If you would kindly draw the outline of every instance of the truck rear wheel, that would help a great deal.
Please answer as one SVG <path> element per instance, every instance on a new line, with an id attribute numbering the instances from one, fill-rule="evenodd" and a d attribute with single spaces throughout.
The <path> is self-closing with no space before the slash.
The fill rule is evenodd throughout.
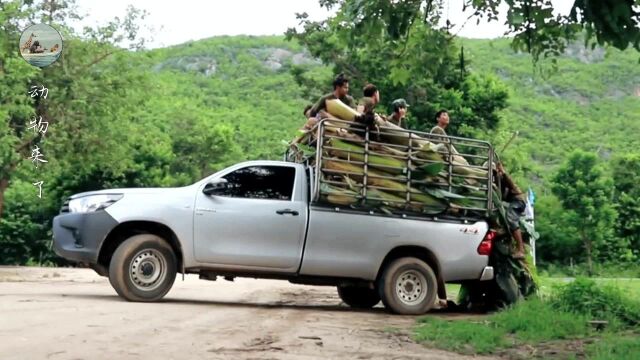
<path id="1" fill-rule="evenodd" d="M 378 292 L 374 289 L 370 289 L 366 287 L 352 286 L 337 286 L 338 294 L 343 301 L 352 308 L 368 309 L 373 307 L 380 302 L 380 298 Z"/>
<path id="2" fill-rule="evenodd" d="M 174 283 L 177 271 L 177 259 L 170 245 L 163 238 L 150 234 L 143 234 L 130 237 L 117 248 L 112 257 L 109 268 L 109 281 L 119 295 L 129 301 L 150 302 L 159 300 L 167 294 Z"/>
<path id="3" fill-rule="evenodd" d="M 382 274 L 379 279 L 379 284 L 378 288 L 380 296 L 386 308 L 393 313 L 409 315 L 417 315 L 426 313 L 431 309 L 435 302 L 437 294 L 437 279 L 434 272 L 428 264 L 418 258 L 410 257 L 404 257 L 392 261 L 385 267 Z"/>

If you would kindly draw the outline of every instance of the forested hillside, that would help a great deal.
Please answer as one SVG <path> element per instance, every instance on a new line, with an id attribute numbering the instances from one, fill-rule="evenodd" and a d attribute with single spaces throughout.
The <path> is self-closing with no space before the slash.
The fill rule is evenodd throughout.
<path id="1" fill-rule="evenodd" d="M 567 153 L 574 149 L 597 151 L 602 159 L 607 160 L 619 154 L 636 151 L 640 145 L 640 136 L 635 135 L 640 128 L 640 67 L 637 53 L 632 51 L 623 52 L 613 49 L 607 51 L 603 49 L 587 50 L 580 44 L 571 45 L 565 56 L 558 59 L 558 71 L 542 76 L 535 72 L 529 54 L 514 53 L 507 40 L 478 40 L 462 39 L 462 43 L 467 51 L 471 71 L 494 73 L 509 86 L 509 105 L 502 113 L 502 130 L 520 131 L 519 141 L 515 144 L 522 148 L 529 159 L 533 161 L 531 167 L 536 175 L 543 176 L 551 172 L 566 159 Z M 534 186 L 541 183 L 531 174 L 524 181 L 531 181 Z"/>
<path id="2" fill-rule="evenodd" d="M 42 71 L 15 62 L 14 69 L 25 69 L 31 81 L 50 86 L 47 115 L 52 120 L 50 132 L 41 147 L 50 161 L 36 171 L 31 161 L 24 159 L 13 169 L 4 198 L 4 211 L 0 225 L 0 262 L 12 264 L 55 260 L 48 247 L 51 221 L 65 197 L 75 192 L 110 187 L 143 186 L 178 186 L 188 184 L 235 162 L 248 159 L 279 159 L 285 147 L 281 141 L 291 139 L 303 121 L 302 110 L 311 98 L 330 90 L 331 68 L 322 64 L 294 41 L 287 41 L 282 37 L 239 37 L 213 38 L 161 49 L 133 52 L 119 51 L 94 64 L 93 56 L 108 48 L 78 40 L 69 41 L 66 52 L 60 62 Z M 557 199 L 551 195 L 550 180 L 574 148 L 596 153 L 600 159 L 608 161 L 628 152 L 637 152 L 640 138 L 640 70 L 637 53 L 597 49 L 589 52 L 576 44 L 559 62 L 558 71 L 545 77 L 537 75 L 528 54 L 513 53 L 507 40 L 479 40 L 459 39 L 457 46 L 463 47 L 469 72 L 495 75 L 508 89 L 508 106 L 499 112 L 501 120 L 497 129 L 483 134 L 501 148 L 514 130 L 520 135 L 504 154 L 507 167 L 511 167 L 523 187 L 530 186 L 537 192 L 541 204 L 538 212 L 543 260 L 565 262 L 568 255 L 580 261 L 581 247 L 572 227 L 563 226 L 572 219 L 561 219 L 563 211 Z M 315 78 L 326 82 L 324 87 L 302 87 L 296 82 L 293 69 L 303 67 Z M 17 101 L 5 103 L 1 114 L 28 121 L 28 115 Z M 39 199 L 32 183 L 44 179 L 44 199 Z M 382 113 L 393 99 L 386 97 L 382 87 Z M 352 91 L 356 98 L 361 95 L 355 86 Z M 3 94 L 16 90 L 4 87 Z"/>
<path id="3" fill-rule="evenodd" d="M 509 86 L 509 107 L 502 111 L 500 131 L 519 131 L 519 137 L 514 147 L 520 147 L 530 157 L 531 163 L 524 166 L 542 178 L 565 159 L 567 153 L 576 148 L 597 151 L 604 160 L 611 159 L 616 153 L 633 151 L 640 146 L 640 136 L 633 136 L 640 128 L 640 69 L 637 52 L 601 49 L 589 50 L 578 44 L 572 45 L 565 57 L 560 58 L 557 72 L 541 75 L 536 71 L 528 54 L 513 52 L 507 39 L 497 40 L 459 39 L 464 48 L 469 71 L 494 74 Z M 164 49 L 154 50 L 147 54 L 155 76 L 170 92 L 164 94 L 202 106 L 214 122 L 227 122 L 236 128 L 236 139 L 248 157 L 278 157 L 279 140 L 287 138 L 302 123 L 301 110 L 307 102 L 290 73 L 291 65 L 314 65 L 328 77 L 329 71 L 292 42 L 285 41 L 279 37 L 223 37 L 198 41 Z M 382 88 L 383 103 L 379 110 L 384 113 L 393 99 L 385 98 Z M 534 175 L 523 180 L 540 184 Z M 323 89 L 318 89 L 318 94 L 330 91 L 330 83 Z M 357 88 L 351 91 L 355 97 L 362 96 Z"/>

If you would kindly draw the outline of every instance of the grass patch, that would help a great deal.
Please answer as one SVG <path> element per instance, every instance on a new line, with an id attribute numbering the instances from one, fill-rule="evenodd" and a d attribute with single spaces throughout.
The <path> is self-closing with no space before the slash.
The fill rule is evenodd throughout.
<path id="1" fill-rule="evenodd" d="M 622 336 L 615 334 L 608 334 L 594 343 L 587 346 L 586 350 L 588 358 L 593 360 L 636 359 L 640 358 L 640 334 L 629 334 Z"/>
<path id="2" fill-rule="evenodd" d="M 603 359 L 640 358 L 640 340 L 637 334 L 627 332 L 637 328 L 640 323 L 640 302 L 629 296 L 629 292 L 614 286 L 609 282 L 599 282 L 589 279 L 579 279 L 560 285 L 546 281 L 546 296 L 526 301 L 477 321 L 465 319 L 446 320 L 441 318 L 429 317 L 421 318 L 415 332 L 415 339 L 431 347 L 467 354 L 487 354 L 508 351 L 518 354 L 523 348 L 545 350 L 559 348 L 574 348 L 585 349 L 582 355 L 588 358 Z M 596 331 L 589 322 L 591 320 L 605 320 L 609 322 L 604 332 Z M 565 355 L 572 353 L 564 351 Z"/>
<path id="3" fill-rule="evenodd" d="M 416 330 L 416 340 L 437 348 L 469 354 L 487 354 L 503 348 L 508 348 L 518 344 L 525 344 L 562 339 L 580 338 L 589 335 L 592 331 L 588 323 L 587 317 L 555 309 L 550 304 L 539 299 L 532 299 L 496 314 L 491 315 L 481 321 L 457 320 L 445 320 L 437 318 L 427 317 L 420 320 L 420 324 Z"/>
<path id="4" fill-rule="evenodd" d="M 510 345 L 505 338 L 506 334 L 504 330 L 496 327 L 494 323 L 488 321 L 482 322 L 478 322 L 451 320 L 445 320 L 437 318 L 424 318 L 416 331 L 415 339 L 428 345 L 437 348 L 454 351 L 467 354 L 486 354 L 491 353 L 497 349 L 509 346 Z"/>
<path id="5" fill-rule="evenodd" d="M 562 311 L 539 299 L 533 299 L 522 303 L 507 310 L 491 316 L 492 320 L 508 333 L 513 335 L 519 342 L 531 343 L 563 339 L 580 338 L 591 334 L 591 330 L 588 324 L 588 317 L 583 315 Z"/>

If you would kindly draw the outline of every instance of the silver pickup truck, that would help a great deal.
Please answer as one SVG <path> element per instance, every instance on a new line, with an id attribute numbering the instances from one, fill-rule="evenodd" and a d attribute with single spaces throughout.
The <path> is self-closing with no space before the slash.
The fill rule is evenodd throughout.
<path id="1" fill-rule="evenodd" d="M 53 222 L 54 248 L 56 253 L 66 259 L 93 268 L 99 275 L 106 276 L 119 295 L 129 301 L 157 301 L 169 292 L 178 273 L 197 274 L 203 279 L 243 277 L 283 279 L 293 283 L 336 286 L 342 300 L 352 307 L 369 308 L 382 301 L 387 309 L 398 314 L 423 314 L 433 307 L 436 301 L 438 287 L 447 282 L 479 281 L 493 279 L 493 270 L 488 264 L 492 235 L 485 220 L 459 219 L 418 218 L 357 211 L 317 203 L 317 170 L 307 164 L 288 161 L 248 161 L 229 167 L 188 186 L 176 188 L 143 188 L 102 190 L 75 194 L 68 199 Z"/>

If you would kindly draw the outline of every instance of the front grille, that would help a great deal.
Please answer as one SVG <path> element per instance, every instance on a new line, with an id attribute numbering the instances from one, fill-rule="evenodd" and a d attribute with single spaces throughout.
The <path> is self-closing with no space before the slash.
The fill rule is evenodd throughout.
<path id="1" fill-rule="evenodd" d="M 71 199 L 67 198 L 64 203 L 60 210 L 60 213 L 68 213 L 69 211 L 69 204 L 70 200 Z"/>

